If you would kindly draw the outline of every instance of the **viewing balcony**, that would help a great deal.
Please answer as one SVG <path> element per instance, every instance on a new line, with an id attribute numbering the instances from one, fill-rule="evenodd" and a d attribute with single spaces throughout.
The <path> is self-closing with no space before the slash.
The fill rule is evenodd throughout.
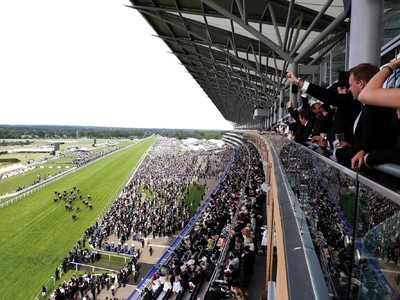
<path id="1" fill-rule="evenodd" d="M 395 177 L 383 174 L 380 181 L 349 169 L 309 149 L 282 136 L 271 134 L 260 135 L 256 132 L 242 131 L 242 136 L 256 146 L 262 158 L 266 176 L 266 184 L 271 187 L 266 196 L 268 221 L 275 229 L 277 253 L 276 299 L 399 299 L 400 272 L 398 262 L 400 250 L 400 196 L 396 187 L 397 181 Z M 266 266 L 266 284 L 270 281 L 272 255 L 273 247 L 268 247 L 269 251 Z"/>

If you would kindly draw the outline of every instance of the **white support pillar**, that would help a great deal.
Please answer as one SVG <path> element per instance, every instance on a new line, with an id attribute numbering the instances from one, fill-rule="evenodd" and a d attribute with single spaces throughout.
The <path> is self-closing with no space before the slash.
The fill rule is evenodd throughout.
<path id="1" fill-rule="evenodd" d="M 270 116 L 269 121 L 269 126 L 271 127 L 273 123 L 273 119 L 272 108 L 271 106 L 268 111 L 268 115 Z"/>
<path id="2" fill-rule="evenodd" d="M 384 0 L 352 0 L 350 35 L 349 64 L 349 69 L 361 63 L 371 63 L 380 66 L 381 39 L 383 28 L 383 16 Z"/>
<path id="3" fill-rule="evenodd" d="M 290 87 L 289 99 L 294 106 L 295 107 L 297 107 L 298 98 L 298 94 L 300 93 L 295 94 L 291 92 L 293 84 L 291 82 Z M 298 74 L 298 64 L 296 63 L 292 63 L 290 66 L 290 70 L 298 75 L 302 75 L 300 74 Z"/>
<path id="4" fill-rule="evenodd" d="M 275 122 L 276 115 L 275 114 L 275 103 L 271 108 L 272 120 L 272 124 L 276 123 Z"/>

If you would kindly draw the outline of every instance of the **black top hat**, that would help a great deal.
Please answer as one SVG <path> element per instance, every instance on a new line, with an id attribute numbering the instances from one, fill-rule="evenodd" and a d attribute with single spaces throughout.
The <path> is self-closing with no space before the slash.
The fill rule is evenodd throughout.
<path id="1" fill-rule="evenodd" d="M 337 83 L 337 86 L 342 87 L 349 87 L 349 79 L 348 72 L 344 71 L 339 71 L 339 75 Z"/>

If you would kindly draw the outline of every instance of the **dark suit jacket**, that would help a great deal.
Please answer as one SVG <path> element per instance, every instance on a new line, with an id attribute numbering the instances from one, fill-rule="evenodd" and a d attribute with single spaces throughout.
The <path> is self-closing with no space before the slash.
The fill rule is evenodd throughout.
<path id="1" fill-rule="evenodd" d="M 327 133 L 331 131 L 332 123 L 332 114 L 329 114 L 325 116 L 323 115 L 319 117 L 316 117 L 313 126 L 313 136 L 317 136 L 321 134 L 322 133 Z"/>
<path id="2" fill-rule="evenodd" d="M 293 132 L 294 133 L 296 132 L 297 128 L 297 127 L 299 124 L 297 121 L 289 124 L 289 131 Z"/>
<path id="3" fill-rule="evenodd" d="M 352 147 L 339 149 L 336 150 L 336 157 L 339 162 L 349 166 L 351 165 L 351 159 L 355 154 L 361 150 L 363 150 L 367 153 L 376 150 L 391 148 L 394 146 L 396 139 L 396 133 L 392 121 L 392 115 L 393 109 L 389 108 L 365 105 L 353 136 L 352 143 L 351 141 Z"/>
<path id="4" fill-rule="evenodd" d="M 210 291 L 207 291 L 205 295 L 204 300 L 218 300 L 222 299 L 221 294 L 219 292 L 212 290 L 208 290 Z"/>
<path id="5" fill-rule="evenodd" d="M 400 120 L 397 119 L 397 115 L 394 111 L 394 116 L 393 116 L 397 134 L 397 142 L 395 146 L 391 148 L 384 149 L 371 151 L 368 155 L 366 161 L 369 166 L 379 165 L 380 164 L 387 163 L 391 163 L 400 164 Z"/>
<path id="6" fill-rule="evenodd" d="M 307 126 L 303 126 L 300 121 L 298 110 L 291 107 L 292 108 L 288 108 L 288 111 L 294 120 L 296 120 L 297 125 L 296 127 L 296 131 L 294 132 L 295 136 L 295 141 L 300 143 L 307 142 L 310 135 L 314 134 L 313 133 L 314 124 L 315 118 L 312 118 L 313 114 L 310 112 L 310 119 L 307 123 Z"/>
<path id="7" fill-rule="evenodd" d="M 289 113 L 294 120 L 299 124 L 300 122 L 298 110 L 293 108 L 294 107 L 289 107 L 288 110 Z"/>
<path id="8" fill-rule="evenodd" d="M 332 143 L 335 139 L 335 134 L 342 133 L 344 133 L 344 140 L 350 143 L 351 143 L 352 137 L 353 136 L 352 129 L 352 125 L 354 124 L 354 120 L 352 120 L 352 117 L 347 115 L 346 113 L 346 109 L 342 108 L 338 108 L 336 112 L 333 115 L 332 120 L 332 124 L 331 129 L 328 133 L 328 140 Z"/>
<path id="9" fill-rule="evenodd" d="M 307 89 L 307 93 L 312 96 L 324 102 L 324 105 L 332 105 L 338 107 L 333 117 L 332 126 L 332 130 L 329 134 L 329 137 L 333 138 L 335 133 L 345 133 L 345 141 L 351 142 L 352 136 L 352 131 L 354 122 L 358 115 L 360 110 L 361 104 L 359 101 L 353 99 L 352 93 L 344 94 L 340 94 L 335 91 L 321 87 L 317 85 L 310 83 Z"/>
<path id="10" fill-rule="evenodd" d="M 312 136 L 313 128 L 313 120 L 309 120 L 305 126 L 301 124 L 298 125 L 297 128 L 295 135 L 295 141 L 299 143 L 309 142 L 309 137 Z"/>

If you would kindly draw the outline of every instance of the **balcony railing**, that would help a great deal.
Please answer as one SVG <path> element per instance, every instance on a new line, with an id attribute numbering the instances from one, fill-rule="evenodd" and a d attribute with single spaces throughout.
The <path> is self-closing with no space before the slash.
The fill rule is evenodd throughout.
<path id="1" fill-rule="evenodd" d="M 399 291 L 400 273 L 399 263 L 400 251 L 400 196 L 394 185 L 390 189 L 383 183 L 347 168 L 299 144 L 277 135 L 253 135 L 250 139 L 254 141 L 264 139 L 275 159 L 274 168 L 275 178 L 282 176 L 289 184 L 286 193 L 294 195 L 293 216 L 298 222 L 305 249 L 307 241 L 305 237 L 310 236 L 314 247 L 312 252 L 316 254 L 323 274 L 329 295 L 333 298 L 346 299 L 398 299 L 400 295 Z M 315 265 L 309 262 L 308 266 L 311 278 Z M 301 211 L 303 218 L 298 216 L 296 209 Z M 290 281 L 292 277 L 288 273 L 287 280 Z"/>

